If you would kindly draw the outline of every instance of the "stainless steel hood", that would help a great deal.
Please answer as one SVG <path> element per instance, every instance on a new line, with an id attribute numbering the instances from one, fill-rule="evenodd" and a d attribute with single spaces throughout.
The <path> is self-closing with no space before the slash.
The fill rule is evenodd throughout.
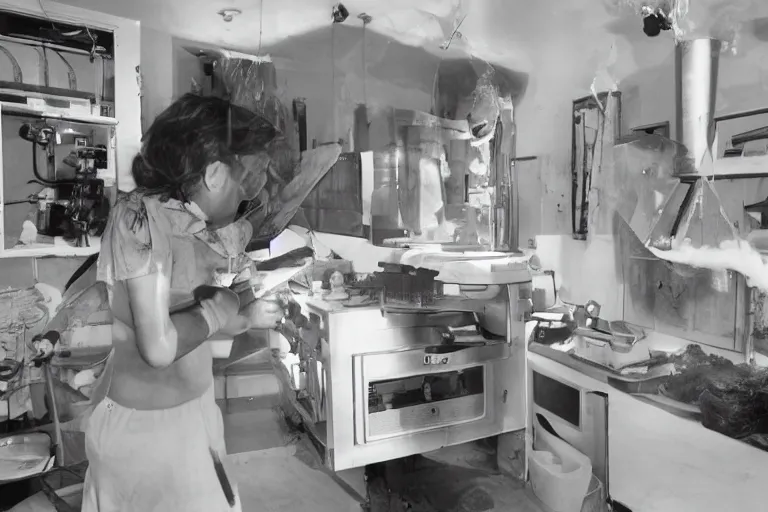
<path id="1" fill-rule="evenodd" d="M 707 38 L 677 42 L 675 52 L 676 90 L 676 120 L 677 142 L 657 135 L 644 135 L 614 146 L 614 170 L 616 175 L 612 180 L 618 189 L 615 197 L 615 209 L 645 245 L 663 249 L 669 248 L 673 239 L 682 240 L 688 238 L 694 246 L 715 246 L 725 239 L 732 239 L 735 234 L 733 226 L 725 214 L 710 179 L 714 174 L 713 146 L 715 138 L 715 124 L 714 119 L 719 57 L 722 44 L 719 40 Z"/>

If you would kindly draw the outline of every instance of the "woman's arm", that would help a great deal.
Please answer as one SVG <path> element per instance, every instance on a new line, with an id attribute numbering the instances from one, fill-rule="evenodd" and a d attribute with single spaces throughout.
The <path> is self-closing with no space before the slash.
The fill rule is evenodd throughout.
<path id="1" fill-rule="evenodd" d="M 173 315 L 169 314 L 170 303 L 168 278 L 159 272 L 130 279 L 125 281 L 135 326 L 135 340 L 139 353 L 147 364 L 155 368 L 165 368 L 197 347 L 209 337 L 209 329 L 199 306 L 191 308 Z"/>
<path id="2" fill-rule="evenodd" d="M 224 288 L 208 286 L 199 287 L 195 292 L 198 303 L 173 313 L 169 313 L 170 301 L 168 278 L 160 272 L 126 281 L 130 304 L 134 319 L 136 344 L 140 354 L 147 364 L 155 368 L 165 368 L 198 347 L 216 332 L 234 330 L 242 333 L 248 328 L 247 319 L 238 316 L 239 302 L 237 295 Z"/>
<path id="3" fill-rule="evenodd" d="M 172 259 L 170 243 L 170 228 L 158 212 L 158 207 L 152 199 L 145 200 L 136 196 L 125 196 L 113 207 L 108 225 L 102 237 L 102 249 L 99 257 L 97 277 L 112 289 L 120 283 L 125 288 L 133 322 L 133 330 L 115 319 L 112 335 L 118 340 L 133 340 L 141 356 L 148 365 L 163 369 L 196 348 L 226 323 L 227 314 L 238 310 L 239 302 L 235 296 L 235 306 L 213 293 L 198 298 L 197 304 L 170 315 L 170 281 L 172 273 Z"/>

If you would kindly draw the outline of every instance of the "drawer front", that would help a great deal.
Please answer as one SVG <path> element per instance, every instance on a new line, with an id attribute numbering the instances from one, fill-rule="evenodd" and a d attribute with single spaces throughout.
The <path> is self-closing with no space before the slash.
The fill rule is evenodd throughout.
<path id="1" fill-rule="evenodd" d="M 425 359 L 430 356 L 421 356 L 421 373 L 409 372 L 394 378 L 392 372 L 382 376 L 379 371 L 370 376 L 366 371 L 372 369 L 364 360 L 370 357 L 377 361 L 379 356 L 368 356 L 356 357 L 355 385 L 358 389 L 355 411 L 356 421 L 356 440 L 360 444 L 477 420 L 486 417 L 486 391 L 492 370 L 489 363 L 477 363 L 449 367 L 445 365 L 428 363 Z M 373 370 L 381 367 L 373 365 Z"/>
<path id="2" fill-rule="evenodd" d="M 478 394 L 465 396 L 453 399 L 372 413 L 368 414 L 368 440 L 373 440 L 403 435 L 410 433 L 476 420 L 485 416 L 485 394 Z"/>
<path id="3" fill-rule="evenodd" d="M 400 376 L 418 375 L 429 373 L 438 373 L 462 368 L 468 366 L 506 358 L 510 356 L 510 346 L 505 343 L 473 346 L 446 345 L 408 350 L 354 356 L 361 359 L 363 376 L 368 380 L 382 380 Z"/>

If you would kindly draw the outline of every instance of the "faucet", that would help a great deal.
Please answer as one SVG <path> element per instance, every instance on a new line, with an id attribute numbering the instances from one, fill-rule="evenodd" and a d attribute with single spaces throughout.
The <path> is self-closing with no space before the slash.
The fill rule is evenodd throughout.
<path id="1" fill-rule="evenodd" d="M 646 335 L 642 329 L 633 327 L 623 321 L 615 321 L 609 322 L 600 318 L 600 305 L 596 302 L 591 300 L 584 306 L 578 306 L 572 315 L 577 324 L 573 332 L 574 335 L 578 335 L 608 343 L 611 349 L 616 352 L 623 353 L 631 352 L 635 344 Z"/>

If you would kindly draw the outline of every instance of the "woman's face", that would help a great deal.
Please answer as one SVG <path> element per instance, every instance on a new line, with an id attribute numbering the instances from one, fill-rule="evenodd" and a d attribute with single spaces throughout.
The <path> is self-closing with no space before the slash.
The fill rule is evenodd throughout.
<path id="1" fill-rule="evenodd" d="M 212 180 L 213 186 L 208 186 L 205 191 L 206 196 L 204 201 L 207 206 L 206 211 L 213 226 L 220 227 L 228 224 L 234 221 L 240 205 L 243 201 L 249 201 L 257 197 L 266 184 L 267 178 L 266 168 L 269 162 L 269 158 L 264 152 L 253 155 L 239 156 L 236 164 L 231 166 L 220 163 L 224 171 L 218 180 Z"/>
<path id="2" fill-rule="evenodd" d="M 266 152 L 261 152 L 251 155 L 244 155 L 237 158 L 241 168 L 234 172 L 235 178 L 240 184 L 240 189 L 241 201 L 249 201 L 255 199 L 259 194 L 266 184 L 268 177 L 268 167 L 270 163 L 270 158 Z"/>

